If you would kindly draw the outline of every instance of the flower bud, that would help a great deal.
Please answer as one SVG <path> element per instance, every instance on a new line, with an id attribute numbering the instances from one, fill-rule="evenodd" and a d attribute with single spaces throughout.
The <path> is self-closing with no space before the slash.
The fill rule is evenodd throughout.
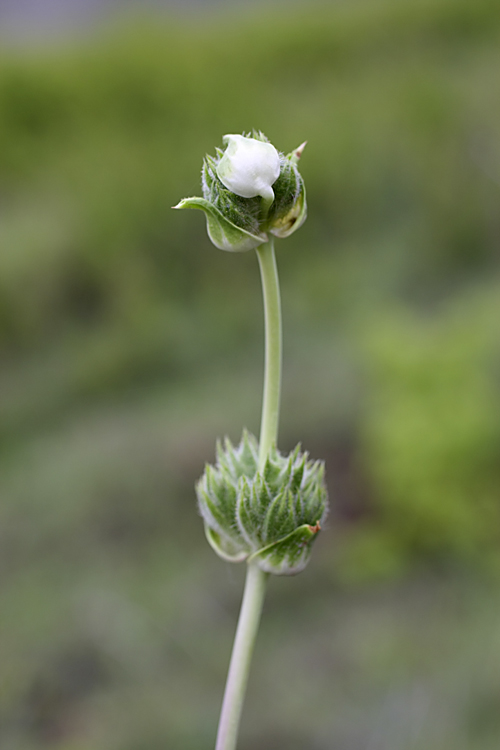
<path id="1" fill-rule="evenodd" d="M 288 236 L 301 226 L 307 215 L 306 197 L 304 183 L 296 166 L 305 144 L 286 156 L 280 154 L 261 132 L 254 131 L 252 137 L 232 134 L 224 136 L 225 150 L 217 149 L 215 158 L 207 155 L 203 163 L 202 176 L 203 198 L 193 197 L 184 199 L 174 208 L 197 208 L 205 213 L 209 237 L 219 249 L 238 252 L 255 248 L 269 240 L 269 233 L 281 238 Z"/>
<path id="2" fill-rule="evenodd" d="M 241 135 L 225 135 L 222 141 L 228 145 L 217 167 L 217 174 L 224 186 L 237 195 L 246 198 L 260 196 L 270 203 L 274 200 L 274 193 L 272 187 L 280 175 L 280 160 L 278 152 L 272 144 Z"/>
<path id="3" fill-rule="evenodd" d="M 309 461 L 307 453 L 300 453 L 299 445 L 289 456 L 283 456 L 273 447 L 262 471 L 258 471 L 258 445 L 256 439 L 245 431 L 240 446 L 234 447 L 228 439 L 223 447 L 218 443 L 216 466 L 207 466 L 196 487 L 200 511 L 204 521 L 207 538 L 213 548 L 223 559 L 234 562 L 254 561 L 263 571 L 279 575 L 299 573 L 308 562 L 312 545 L 327 514 L 327 494 L 324 482 L 324 467 L 322 462 Z"/>

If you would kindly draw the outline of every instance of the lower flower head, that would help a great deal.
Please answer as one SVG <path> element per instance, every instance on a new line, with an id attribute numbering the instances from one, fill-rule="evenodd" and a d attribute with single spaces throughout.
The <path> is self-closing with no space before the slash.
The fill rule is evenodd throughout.
<path id="1" fill-rule="evenodd" d="M 196 487 L 200 511 L 205 523 L 205 529 L 208 541 L 220 557 L 230 562 L 255 562 L 263 571 L 279 575 L 293 575 L 303 570 L 309 560 L 311 549 L 327 513 L 327 493 L 324 481 L 324 467 L 322 462 L 309 460 L 308 453 L 301 453 L 299 445 L 290 455 L 283 455 L 273 447 L 262 471 L 258 467 L 258 445 L 256 439 L 245 431 L 240 445 L 235 447 L 227 439 L 224 446 L 218 445 L 216 466 L 207 465 Z"/>

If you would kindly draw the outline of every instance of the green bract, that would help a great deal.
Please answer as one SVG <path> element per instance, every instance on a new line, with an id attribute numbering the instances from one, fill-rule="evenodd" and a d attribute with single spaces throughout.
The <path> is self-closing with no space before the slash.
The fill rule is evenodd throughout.
<path id="1" fill-rule="evenodd" d="M 319 461 L 309 461 L 307 453 L 300 453 L 300 445 L 288 456 L 283 456 L 276 448 L 272 449 L 262 472 L 258 471 L 258 441 L 245 430 L 240 446 L 234 447 L 227 438 L 224 446 L 217 444 L 217 462 L 215 466 L 207 465 L 196 487 L 200 511 L 204 519 L 206 535 L 211 545 L 223 559 L 234 562 L 255 561 L 263 571 L 280 575 L 299 573 L 308 562 L 312 545 L 327 515 L 327 493 L 324 481 L 324 464 Z"/>
<path id="2" fill-rule="evenodd" d="M 226 150 L 216 148 L 216 157 L 205 156 L 202 171 L 202 187 L 203 197 L 192 197 L 181 200 L 175 208 L 194 208 L 202 210 L 206 215 L 208 233 L 211 240 L 219 249 L 238 252 L 255 248 L 269 240 L 268 232 L 280 238 L 287 237 L 302 225 L 307 216 L 306 194 L 303 180 L 297 168 L 297 164 L 305 144 L 286 156 L 277 152 L 262 133 L 253 131 L 252 136 L 224 136 Z M 259 149 L 259 143 L 266 146 Z M 243 193 L 253 197 L 243 197 Z"/>

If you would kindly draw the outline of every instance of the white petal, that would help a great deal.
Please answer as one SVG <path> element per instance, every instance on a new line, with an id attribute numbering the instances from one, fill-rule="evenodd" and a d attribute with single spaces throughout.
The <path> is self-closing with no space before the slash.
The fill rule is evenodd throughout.
<path id="1" fill-rule="evenodd" d="M 227 143 L 227 147 L 217 167 L 217 174 L 222 183 L 230 190 L 241 197 L 249 198 L 260 196 L 271 202 L 274 198 L 272 186 L 279 176 L 280 172 L 279 154 L 272 144 L 240 135 L 231 134 L 223 136 L 223 141 Z"/>

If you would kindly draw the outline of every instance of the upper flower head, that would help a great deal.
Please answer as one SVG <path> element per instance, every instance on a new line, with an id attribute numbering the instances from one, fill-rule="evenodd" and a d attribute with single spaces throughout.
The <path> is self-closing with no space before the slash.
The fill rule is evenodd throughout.
<path id="1" fill-rule="evenodd" d="M 217 167 L 217 174 L 223 185 L 237 195 L 246 198 L 251 198 L 260 196 L 270 203 L 274 200 L 274 193 L 272 187 L 280 175 L 280 160 L 279 153 L 271 143 L 240 135 L 229 134 L 222 137 L 227 147 Z"/>
<path id="2" fill-rule="evenodd" d="M 194 208 L 202 210 L 206 217 L 208 233 L 215 246 L 223 250 L 239 252 L 255 248 L 269 240 L 269 233 L 281 238 L 287 237 L 299 228 L 305 220 L 307 213 L 306 196 L 304 182 L 297 168 L 305 143 L 287 155 L 278 152 L 261 132 L 253 131 L 251 135 L 224 135 L 225 150 L 217 148 L 215 157 L 207 155 L 204 160 L 202 171 L 202 185 L 203 197 L 191 197 L 182 200 L 175 208 Z"/>

